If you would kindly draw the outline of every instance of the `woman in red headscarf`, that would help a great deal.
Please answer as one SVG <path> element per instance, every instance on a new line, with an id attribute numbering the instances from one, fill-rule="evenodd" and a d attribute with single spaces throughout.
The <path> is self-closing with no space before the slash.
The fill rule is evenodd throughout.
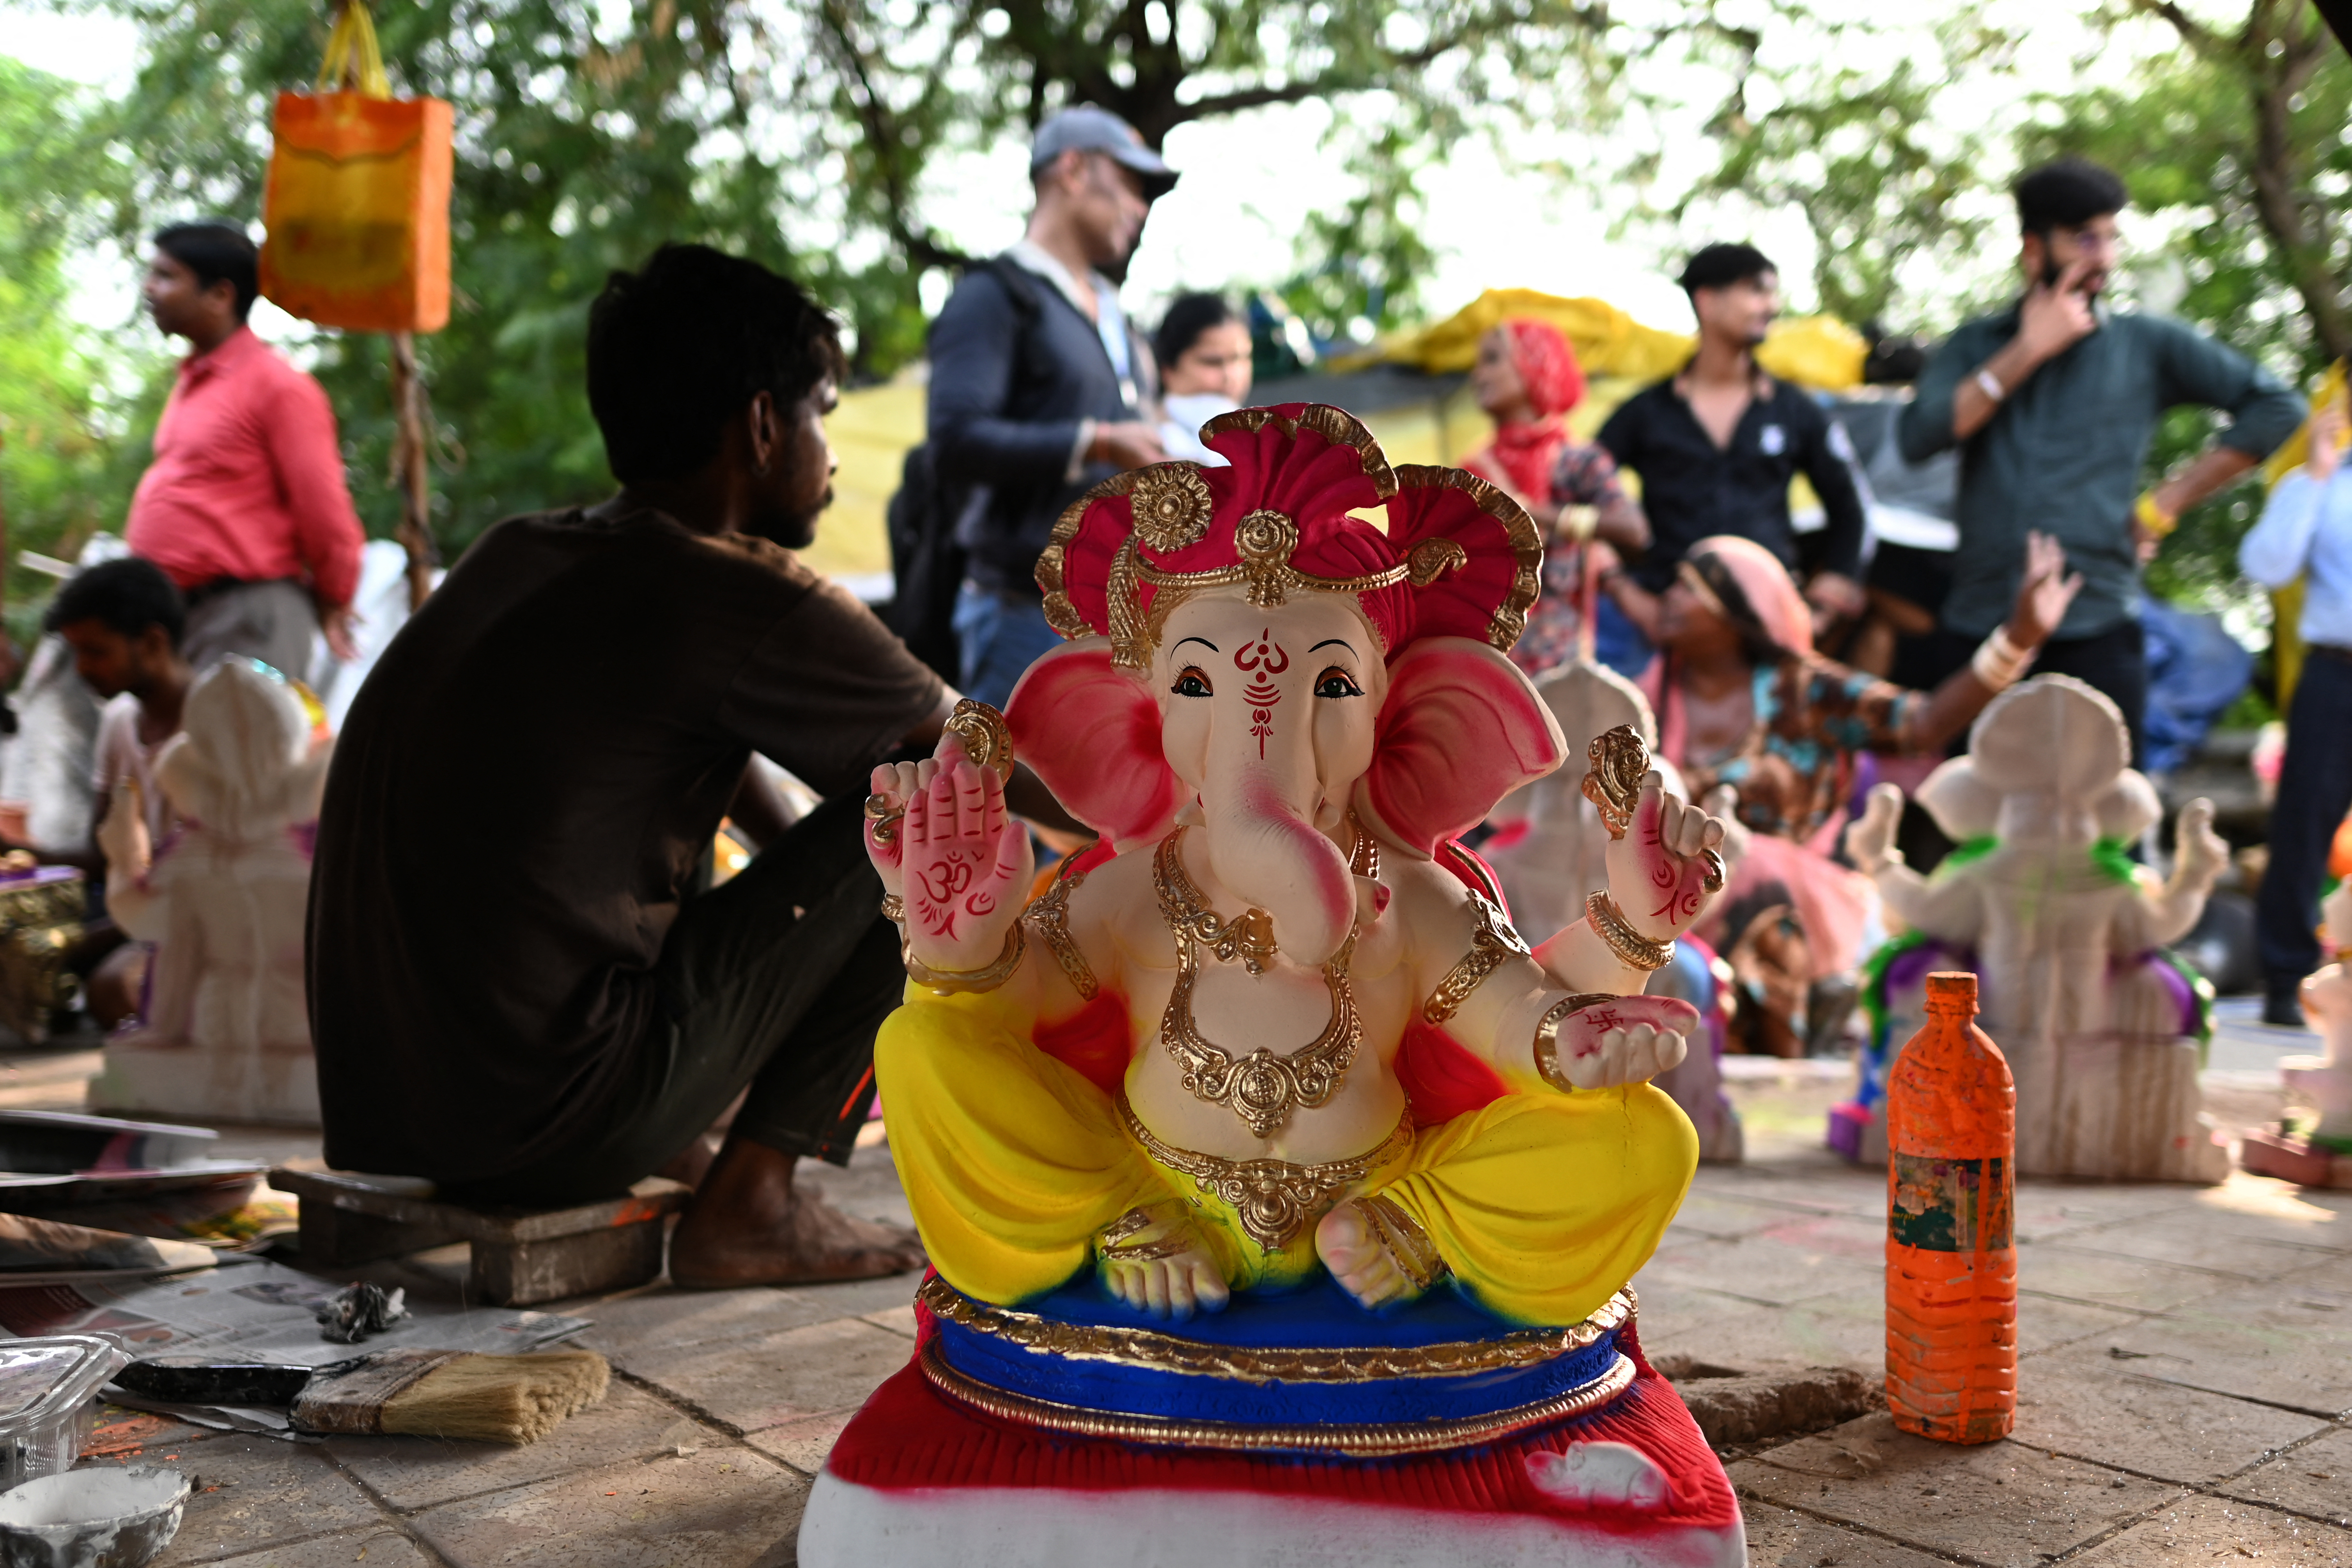
<path id="1" fill-rule="evenodd" d="M 1636 555 L 1648 545 L 1649 528 L 1641 509 L 1618 485 L 1614 462 L 1599 445 L 1578 441 L 1568 430 L 1563 417 L 1582 400 L 1586 382 L 1572 349 L 1559 329 L 1541 320 L 1514 318 L 1492 329 L 1482 338 L 1470 384 L 1482 410 L 1496 422 L 1494 442 L 1464 460 L 1463 466 L 1507 490 L 1528 510 L 1547 536 L 1541 594 L 1510 657 L 1532 676 L 1576 657 L 1583 601 L 1582 581 L 1587 543 L 1597 537 L 1604 545 L 1596 566 L 1613 561 L 1615 549 Z"/>
<path id="2" fill-rule="evenodd" d="M 1651 597 L 1619 572 L 1610 576 L 1612 594 L 1661 651 L 1641 685 L 1657 716 L 1661 753 L 1680 767 L 1693 800 L 1728 786 L 1738 799 L 1708 805 L 1748 830 L 1729 889 L 1710 911 L 1701 933 L 1729 957 L 1752 1001 L 1744 1030 L 1751 1047 L 1786 1055 L 1801 1051 L 1811 983 L 1842 974 L 1856 965 L 1871 899 L 1866 880 L 1831 859 L 1845 822 L 1862 752 L 1933 754 L 1967 727 L 1997 693 L 2021 676 L 2081 585 L 2053 538 L 2030 533 L 2017 596 L 2008 622 L 1987 638 L 1970 664 L 1928 692 L 1897 686 L 1826 658 L 1812 646 L 1811 612 L 1785 567 L 1768 549 L 1744 538 L 1717 535 L 1694 544 L 1664 594 Z"/>

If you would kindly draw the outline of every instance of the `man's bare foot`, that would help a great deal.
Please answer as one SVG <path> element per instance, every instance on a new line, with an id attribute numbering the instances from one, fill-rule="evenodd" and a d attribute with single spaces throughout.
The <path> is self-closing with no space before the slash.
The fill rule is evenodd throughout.
<path id="1" fill-rule="evenodd" d="M 1360 1202 L 1348 1200 L 1329 1210 L 1317 1226 L 1317 1252 L 1338 1282 L 1364 1307 L 1374 1308 L 1419 1297 L 1424 1288 L 1406 1272 Z"/>
<path id="2" fill-rule="evenodd" d="M 796 1157 L 730 1134 L 669 1240 L 669 1272 L 673 1283 L 690 1290 L 857 1280 L 901 1273 L 921 1267 L 926 1258 L 918 1238 L 902 1228 L 845 1216 L 811 1193 L 796 1189 L 793 1178 Z"/>
<path id="3" fill-rule="evenodd" d="M 681 1184 L 690 1188 L 698 1188 L 706 1178 L 721 1145 L 719 1137 L 714 1133 L 703 1133 L 656 1171 L 655 1175 Z"/>

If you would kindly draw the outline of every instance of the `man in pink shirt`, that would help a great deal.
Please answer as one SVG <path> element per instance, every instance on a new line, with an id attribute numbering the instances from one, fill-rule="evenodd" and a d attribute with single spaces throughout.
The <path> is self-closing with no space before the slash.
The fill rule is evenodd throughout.
<path id="1" fill-rule="evenodd" d="M 241 230 L 221 222 L 174 225 L 159 232 L 142 293 L 158 329 L 192 343 L 154 433 L 154 457 L 131 503 L 125 537 L 131 551 L 158 564 L 180 588 L 189 608 L 183 652 L 199 670 L 228 653 L 257 658 L 293 679 L 310 678 L 313 633 L 321 630 L 337 658 L 353 657 L 349 622 L 364 536 L 348 495 L 333 413 L 320 385 L 253 335 L 245 319 L 257 293 L 257 248 Z"/>

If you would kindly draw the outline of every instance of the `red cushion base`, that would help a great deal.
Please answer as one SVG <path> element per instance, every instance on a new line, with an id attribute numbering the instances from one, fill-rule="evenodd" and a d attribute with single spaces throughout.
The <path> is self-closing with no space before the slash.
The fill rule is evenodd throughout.
<path id="1" fill-rule="evenodd" d="M 937 1391 L 912 1364 L 881 1385 L 844 1432 L 827 1461 L 828 1473 L 860 1487 L 894 1490 L 1024 1488 L 1101 1492 L 1124 1490 L 1235 1492 L 1353 1502 L 1457 1514 L 1554 1520 L 1577 1534 L 1668 1539 L 1691 1531 L 1736 1540 L 1740 1513 L 1724 1470 L 1672 1386 L 1647 1364 L 1630 1329 L 1620 1344 L 1639 1372 L 1627 1392 L 1605 1409 L 1497 1443 L 1456 1451 L 1370 1460 L 1152 1448 L 1047 1431 L 994 1419 Z M 1567 1502 L 1538 1488 L 1529 1478 L 1529 1457 L 1597 1440 L 1634 1447 L 1664 1471 L 1670 1490 L 1664 1507 L 1647 1511 Z"/>

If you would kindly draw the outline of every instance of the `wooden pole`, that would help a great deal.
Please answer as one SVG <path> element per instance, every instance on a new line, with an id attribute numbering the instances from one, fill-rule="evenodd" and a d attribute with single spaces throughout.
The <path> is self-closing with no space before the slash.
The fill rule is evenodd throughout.
<path id="1" fill-rule="evenodd" d="M 391 333 L 391 385 L 396 428 L 393 462 L 394 478 L 402 500 L 402 518 L 395 533 L 406 554 L 411 614 L 421 609 L 431 591 L 436 552 L 429 522 L 430 496 L 424 415 L 424 392 L 417 371 L 412 333 L 404 331 Z"/>

